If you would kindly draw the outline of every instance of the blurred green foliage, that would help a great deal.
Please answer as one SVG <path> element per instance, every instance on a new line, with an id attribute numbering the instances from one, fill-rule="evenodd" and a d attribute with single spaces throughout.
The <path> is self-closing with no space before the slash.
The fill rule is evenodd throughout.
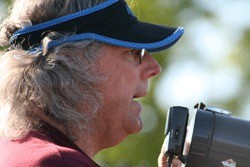
<path id="1" fill-rule="evenodd" d="M 1 0 L 3 1 L 9 6 L 12 4 L 13 0 Z"/>
<path id="2" fill-rule="evenodd" d="M 152 108 L 157 118 L 156 126 L 153 130 L 137 134 L 131 135 L 121 143 L 115 147 L 104 150 L 97 154 L 94 158 L 101 166 L 106 167 L 153 167 L 157 166 L 157 159 L 164 137 L 164 132 L 166 111 L 158 106 L 154 98 L 155 86 L 161 77 L 161 75 L 155 78 L 151 81 L 149 94 L 147 98 L 141 99 L 141 102 L 146 106 Z M 142 21 L 171 26 L 183 26 L 179 14 L 185 10 L 196 11 L 200 16 L 208 18 L 212 20 L 214 19 L 213 13 L 193 5 L 195 1 L 187 0 L 128 0 L 127 2 L 131 7 L 135 15 Z M 242 100 L 249 98 L 250 100 L 250 68 L 249 64 L 250 42 L 250 30 L 245 30 L 243 37 L 233 50 L 229 55 L 230 61 L 240 68 L 242 71 L 244 78 L 240 92 L 231 99 L 221 104 L 218 100 L 211 100 L 210 104 L 222 106 L 232 111 L 236 114 L 242 104 Z M 170 59 L 172 48 L 163 52 L 157 53 L 156 52 L 155 57 L 161 66 L 163 71 L 167 70 Z M 10 6 L 12 0 L 1 0 Z M 173 47 L 181 48 L 180 43 Z M 181 39 L 184 41 L 193 40 L 191 39 Z M 149 124 L 152 122 L 145 122 Z M 187 28 L 186 31 L 190 31 Z"/>
<path id="3" fill-rule="evenodd" d="M 0 51 L 3 51 L 5 48 L 1 46 L 0 47 Z"/>

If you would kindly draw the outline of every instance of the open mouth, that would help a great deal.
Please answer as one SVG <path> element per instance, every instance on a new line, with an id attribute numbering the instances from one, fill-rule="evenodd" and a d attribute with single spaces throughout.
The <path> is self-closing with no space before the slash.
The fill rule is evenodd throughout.
<path id="1" fill-rule="evenodd" d="M 147 93 L 139 93 L 141 94 L 137 94 L 133 96 L 133 103 L 134 105 L 133 106 L 134 110 L 138 112 L 138 114 L 141 113 L 142 109 L 142 104 L 139 100 L 144 97 L 145 97 Z"/>
<path id="2" fill-rule="evenodd" d="M 139 93 L 134 95 L 133 98 L 133 99 L 137 99 L 142 98 L 147 96 L 147 92 L 142 92 L 144 93 Z"/>

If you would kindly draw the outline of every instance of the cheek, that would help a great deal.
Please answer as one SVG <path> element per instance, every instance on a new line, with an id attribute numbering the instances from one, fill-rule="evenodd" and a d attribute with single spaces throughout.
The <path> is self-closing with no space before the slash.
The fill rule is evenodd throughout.
<path id="1" fill-rule="evenodd" d="M 127 124 L 127 119 L 129 110 L 129 106 L 124 101 L 117 98 L 115 99 L 109 99 L 105 100 L 101 109 L 102 120 L 104 121 L 104 125 L 105 129 L 109 129 L 109 131 L 117 133 L 118 132 L 122 129 L 123 125 L 123 124 Z"/>
<path id="2" fill-rule="evenodd" d="M 133 91 L 135 90 L 135 86 L 136 82 L 135 77 L 130 77 L 124 76 L 124 74 L 119 75 L 117 74 L 111 73 L 109 77 L 106 78 L 104 82 L 101 83 L 98 87 L 103 96 L 103 98 L 112 98 L 115 100 L 116 98 L 126 100 L 126 98 L 132 98 L 133 96 Z"/>
<path id="3" fill-rule="evenodd" d="M 110 96 L 105 99 L 103 99 L 103 109 L 102 107 L 103 111 L 107 114 L 108 112 L 109 117 L 112 115 L 114 115 L 114 117 L 118 117 L 122 118 L 122 117 L 124 114 L 125 113 L 130 109 L 129 101 L 124 99 L 125 98 L 122 98 L 118 96 L 114 96 L 112 97 Z"/>

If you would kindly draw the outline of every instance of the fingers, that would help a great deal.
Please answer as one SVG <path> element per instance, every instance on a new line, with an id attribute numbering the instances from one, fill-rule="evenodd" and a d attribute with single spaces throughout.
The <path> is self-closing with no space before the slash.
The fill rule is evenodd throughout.
<path id="1" fill-rule="evenodd" d="M 168 164 L 168 158 L 165 154 L 166 150 L 166 146 L 167 138 L 165 138 L 165 139 L 162 146 L 161 151 L 158 157 L 158 167 L 169 167 Z M 174 158 L 172 162 L 172 167 L 181 167 L 182 165 L 181 161 L 175 158 Z"/>
<path id="2" fill-rule="evenodd" d="M 172 167 L 181 167 L 182 166 L 182 162 L 181 161 L 177 159 L 173 159 L 172 163 Z"/>
<path id="3" fill-rule="evenodd" d="M 169 167 L 167 161 L 168 161 L 168 157 L 166 157 L 164 153 L 163 155 L 160 154 L 158 158 L 158 167 Z M 179 160 L 175 158 L 174 160 L 173 158 L 172 165 L 171 167 L 181 167 L 182 166 L 182 162 Z"/>
<path id="4" fill-rule="evenodd" d="M 168 167 L 167 162 L 168 159 L 167 158 L 165 155 L 165 154 L 160 153 L 159 157 L 158 158 L 158 167 Z"/>
<path id="5" fill-rule="evenodd" d="M 165 150 L 166 144 L 166 140 L 167 140 L 165 137 L 163 144 L 161 148 L 161 151 L 158 157 L 158 167 L 167 167 L 167 160 L 168 160 L 166 156 L 165 157 L 165 153 L 166 149 Z"/>

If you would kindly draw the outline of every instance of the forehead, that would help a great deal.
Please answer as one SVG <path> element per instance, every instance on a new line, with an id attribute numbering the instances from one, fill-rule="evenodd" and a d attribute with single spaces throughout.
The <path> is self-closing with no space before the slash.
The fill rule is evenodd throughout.
<path id="1" fill-rule="evenodd" d="M 97 65 L 101 67 L 102 68 L 105 66 L 108 66 L 109 69 L 110 68 L 114 66 L 116 66 L 120 64 L 124 64 L 128 58 L 129 57 L 128 54 L 131 49 L 129 48 L 122 47 L 110 45 L 103 45 L 98 54 L 99 54 L 97 60 Z M 105 67 L 106 69 L 107 67 Z"/>
<path id="2" fill-rule="evenodd" d="M 122 51 L 123 50 L 130 50 L 131 48 L 122 47 L 120 46 L 112 45 L 104 44 L 104 48 L 118 51 L 118 50 Z"/>
<path id="3" fill-rule="evenodd" d="M 105 44 L 102 48 L 100 54 L 103 55 L 108 55 L 112 57 L 112 56 L 115 57 L 119 55 L 123 55 L 127 53 L 127 52 L 131 50 L 130 48 L 120 47 L 121 46 L 107 45 Z"/>

